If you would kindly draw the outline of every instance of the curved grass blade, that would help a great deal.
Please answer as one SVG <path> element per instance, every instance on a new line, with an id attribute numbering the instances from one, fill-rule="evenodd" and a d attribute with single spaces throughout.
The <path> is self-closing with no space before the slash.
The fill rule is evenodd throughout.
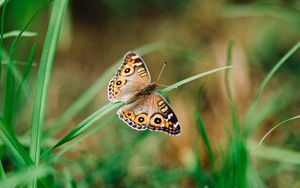
<path id="1" fill-rule="evenodd" d="M 3 5 L 1 17 L 0 30 L 1 34 L 0 32 L 0 60 L 2 63 L 2 52 L 3 46 L 4 30 L 4 21 L 6 10 L 7 5 L 8 1 L 9 0 L 3 0 Z M 2 71 L 2 66 L 0 63 L 0 85 L 1 83 L 1 79 L 2 75 L 1 77 Z"/>
<path id="2" fill-rule="evenodd" d="M 279 127 L 280 126 L 284 124 L 293 120 L 298 119 L 300 118 L 300 115 L 299 115 L 292 117 L 281 122 L 277 124 L 267 132 L 259 142 L 252 152 L 250 153 L 253 154 L 258 150 L 258 149 L 263 142 L 269 134 Z"/>
<path id="3" fill-rule="evenodd" d="M 6 178 L 2 178 L 0 181 L 0 187 L 15 187 L 29 183 L 32 179 L 36 178 L 40 178 L 50 174 L 54 172 L 50 167 L 40 166 L 36 166 L 34 167 L 28 168 L 19 172 L 17 172 L 12 174 L 8 174 Z"/>
<path id="4" fill-rule="evenodd" d="M 13 106 L 15 99 L 15 79 L 13 75 L 14 71 L 14 59 L 13 61 L 15 49 L 18 42 L 22 35 L 35 18 L 39 15 L 44 8 L 48 5 L 49 1 L 36 12 L 33 15 L 30 19 L 21 30 L 19 34 L 13 41 L 10 50 L 9 59 L 9 63 L 7 67 L 6 83 L 5 88 L 4 102 L 3 111 L 3 119 L 6 123 L 9 129 L 12 129 L 10 125 L 11 125 L 13 114 Z"/>
<path id="5" fill-rule="evenodd" d="M 1 159 L 0 162 L 0 180 L 2 178 L 6 178 L 6 176 L 2 163 Z"/>
<path id="6" fill-rule="evenodd" d="M 93 125 L 96 121 L 100 120 L 103 116 L 107 114 L 113 110 L 118 108 L 125 104 L 121 102 L 117 103 L 113 104 L 109 103 L 104 106 L 91 115 L 90 116 L 80 123 L 73 129 L 55 145 L 46 152 L 43 156 L 50 152 L 56 148 L 75 138 L 81 134 Z M 182 85 L 199 78 L 224 69 L 231 68 L 231 66 L 226 66 L 228 67 L 222 67 L 218 68 L 202 73 L 193 76 L 181 81 L 174 84 L 161 91 L 166 92 L 167 92 L 172 90 Z"/>
<path id="7" fill-rule="evenodd" d="M 229 100 L 230 109 L 231 115 L 231 123 L 236 134 L 239 134 L 240 128 L 240 123 L 238 117 L 236 103 L 232 95 L 232 90 L 231 88 L 229 79 L 230 69 L 227 69 L 225 72 L 225 85 L 227 93 Z M 232 64 L 232 50 L 234 45 L 234 41 L 230 41 L 227 48 L 227 59 L 226 64 L 227 66 L 231 66 Z"/>
<path id="8" fill-rule="evenodd" d="M 205 126 L 203 122 L 201 114 L 196 110 L 194 110 L 194 114 L 196 118 L 198 131 L 201 137 L 203 143 L 205 147 L 206 153 L 207 151 L 209 161 L 211 166 L 213 170 L 215 166 L 215 157 L 212 150 L 211 145 L 208 138 L 205 128 Z M 200 161 L 199 162 L 200 164 Z"/>
<path id="9" fill-rule="evenodd" d="M 260 149 L 255 151 L 254 155 L 257 157 L 269 160 L 272 160 L 277 161 L 283 163 L 294 165 L 300 165 L 300 152 L 295 151 L 281 148 L 268 146 L 262 144 L 258 147 L 260 147 Z M 249 146 L 251 149 L 256 147 L 258 145 L 252 141 L 250 141 L 249 144 Z"/>
<path id="10" fill-rule="evenodd" d="M 58 43 L 60 33 L 63 19 L 66 9 L 68 0 L 55 0 L 53 6 L 52 12 L 44 45 L 37 77 L 36 92 L 34 103 L 34 107 L 32 121 L 30 147 L 30 156 L 33 160 L 35 164 L 39 164 L 40 154 L 40 147 L 44 123 L 46 106 L 48 90 L 54 58 L 56 50 Z"/>
<path id="11" fill-rule="evenodd" d="M 83 133 L 88 129 L 97 121 L 107 114 L 113 110 L 118 108 L 125 104 L 123 103 L 119 102 L 121 103 L 114 103 L 116 104 L 109 103 L 104 106 L 88 117 L 80 123 L 74 128 L 65 136 L 56 144 L 46 152 L 42 155 L 44 156 L 56 148 L 70 141 Z"/>
<path id="12" fill-rule="evenodd" d="M 171 85 L 171 86 L 168 87 L 162 90 L 164 92 L 168 92 L 185 84 L 192 81 L 208 75 L 225 69 L 232 68 L 232 66 L 223 66 L 225 67 L 221 67 L 207 71 L 206 72 L 195 75 L 183 80 Z"/>
<path id="13" fill-rule="evenodd" d="M 6 128 L 5 124 L 1 118 L 0 121 L 0 137 L 1 139 L 8 148 L 9 149 L 11 150 L 13 156 L 15 157 L 16 161 L 22 165 L 20 166 L 31 166 L 33 163 L 28 154 L 23 147 L 18 141 L 14 135 L 9 132 Z"/>
<path id="14" fill-rule="evenodd" d="M 93 134 L 100 129 L 109 124 L 113 121 L 117 119 L 117 115 L 113 115 L 107 120 L 103 122 L 99 125 L 95 126 L 92 130 L 84 134 L 84 135 L 77 139 L 73 142 L 68 145 L 67 145 L 60 150 L 56 155 L 51 158 L 49 162 L 57 160 L 58 158 L 68 151 L 74 147 L 79 143 L 85 139 Z"/>
<path id="15" fill-rule="evenodd" d="M 256 94 L 252 100 L 248 109 L 245 116 L 244 123 L 246 134 L 248 134 L 249 133 L 250 119 L 252 115 L 257 103 L 259 98 L 264 90 L 266 86 L 272 77 L 281 66 L 286 62 L 287 62 L 287 59 L 297 51 L 300 47 L 300 41 L 299 41 L 279 60 L 267 75 L 264 79 L 262 83 L 261 83 L 257 92 L 256 93 Z"/>
<path id="16" fill-rule="evenodd" d="M 15 105 L 14 103 L 13 118 L 12 125 L 13 125 L 15 120 L 17 109 L 17 107 L 19 103 L 20 98 L 22 94 L 22 89 L 24 85 L 24 83 L 28 76 L 32 66 L 33 60 L 35 53 L 36 47 L 36 43 L 35 43 L 32 49 L 29 57 L 28 62 L 22 77 L 18 85 L 16 94 Z"/>
<path id="17" fill-rule="evenodd" d="M 25 80 L 25 82 L 23 84 L 23 89 L 25 91 L 23 91 L 27 101 L 33 102 L 33 96 L 31 88 L 29 83 Z M 16 80 L 16 82 L 20 83 L 22 79 L 22 77 L 20 72 L 17 67 L 18 66 L 14 66 L 16 67 L 13 70 L 13 74 Z M 27 62 L 19 61 L 13 61 L 14 65 L 15 65 L 22 66 L 28 66 Z M 9 64 L 9 60 L 5 60 L 1 63 L 5 64 Z M 37 63 L 33 62 L 32 66 L 37 65 L 35 64 Z"/>
<path id="18" fill-rule="evenodd" d="M 37 33 L 35 32 L 24 31 L 24 32 L 16 30 L 14 31 L 7 32 L 3 34 L 3 39 L 11 38 L 14 37 L 18 37 L 20 35 L 22 37 L 32 37 L 37 36 Z"/>
<path id="19" fill-rule="evenodd" d="M 104 73 L 102 75 L 92 86 L 88 89 L 66 110 L 63 113 L 60 117 L 56 119 L 54 123 L 50 126 L 52 131 L 50 133 L 54 134 L 55 133 L 59 131 L 65 126 L 62 125 L 64 125 L 74 118 L 76 114 L 77 114 L 87 105 L 93 100 L 99 91 L 99 89 L 107 85 L 107 84 L 109 80 L 120 65 L 122 60 L 123 59 L 120 59 Z M 135 50 L 141 55 L 147 54 L 160 49 L 165 46 L 161 43 L 157 42 L 158 43 L 154 43 L 146 45 Z"/>

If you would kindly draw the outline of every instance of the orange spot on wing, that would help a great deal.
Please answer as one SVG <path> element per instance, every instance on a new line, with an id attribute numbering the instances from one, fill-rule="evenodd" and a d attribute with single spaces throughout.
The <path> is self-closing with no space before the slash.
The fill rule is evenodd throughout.
<path id="1" fill-rule="evenodd" d="M 137 71 L 137 72 L 141 72 L 145 70 L 143 67 L 142 68 L 138 68 Z"/>
<path id="2" fill-rule="evenodd" d="M 160 109 L 162 113 L 163 112 L 166 112 L 168 110 L 168 106 L 166 106 Z"/>
<path id="3" fill-rule="evenodd" d="M 141 77 L 145 77 L 147 74 L 148 73 L 144 73 L 140 74 Z"/>
<path id="4" fill-rule="evenodd" d="M 159 100 L 157 104 L 160 106 L 165 103 L 163 100 L 160 100 L 160 102 Z"/>

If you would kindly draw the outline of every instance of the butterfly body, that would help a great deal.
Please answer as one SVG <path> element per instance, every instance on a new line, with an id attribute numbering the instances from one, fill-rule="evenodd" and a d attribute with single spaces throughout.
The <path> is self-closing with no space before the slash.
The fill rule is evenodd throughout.
<path id="1" fill-rule="evenodd" d="M 154 131 L 159 131 L 175 136 L 179 135 L 181 130 L 177 117 L 163 96 L 155 91 L 158 86 L 155 82 L 151 82 L 151 78 L 148 70 L 142 58 L 134 52 L 129 52 L 124 56 L 124 61 L 120 68 L 117 71 L 115 75 L 111 80 L 108 87 L 108 99 L 112 102 L 116 102 L 120 101 L 125 102 L 125 105 L 118 110 L 119 118 L 132 128 L 139 130 L 144 130 L 148 129 Z"/>

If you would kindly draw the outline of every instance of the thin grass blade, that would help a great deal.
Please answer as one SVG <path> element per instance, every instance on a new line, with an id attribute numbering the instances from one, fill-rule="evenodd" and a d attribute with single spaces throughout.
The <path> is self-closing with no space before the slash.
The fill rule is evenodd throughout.
<path id="1" fill-rule="evenodd" d="M 300 115 L 299 115 L 292 117 L 285 120 L 277 124 L 267 132 L 259 142 L 255 148 L 254 149 L 252 153 L 253 154 L 258 150 L 261 145 L 268 135 L 280 126 L 291 121 L 295 120 L 300 118 Z"/>
<path id="2" fill-rule="evenodd" d="M 39 163 L 40 155 L 40 146 L 42 134 L 44 123 L 46 106 L 48 90 L 54 58 L 60 34 L 63 19 L 66 9 L 68 0 L 55 0 L 53 6 L 52 12 L 48 29 L 43 49 L 41 59 L 40 65 L 37 78 L 36 91 L 32 121 L 31 134 L 30 151 L 30 155 L 36 165 Z"/>
<path id="3" fill-rule="evenodd" d="M 235 100 L 232 95 L 232 91 L 230 83 L 230 70 L 232 69 L 228 69 L 226 70 L 225 71 L 225 85 L 229 101 L 231 116 L 231 124 L 235 133 L 238 134 L 239 134 L 240 130 L 240 123 L 238 117 L 237 108 Z M 232 50 L 234 45 L 234 41 L 230 41 L 227 48 L 227 58 L 226 64 L 227 66 L 231 66 L 232 64 Z"/>
<path id="4" fill-rule="evenodd" d="M 257 157 L 269 160 L 277 161 L 283 163 L 294 165 L 300 165 L 300 152 L 295 151 L 281 148 L 276 147 L 266 146 L 262 144 L 258 147 L 261 149 L 256 150 L 255 148 L 257 147 L 257 143 L 253 142 L 254 141 L 249 141 L 249 147 L 256 152 L 253 154 Z"/>
<path id="5" fill-rule="evenodd" d="M 259 87 L 259 88 L 251 102 L 245 116 L 244 123 L 245 128 L 247 134 L 250 124 L 250 119 L 252 115 L 258 101 L 258 100 L 260 97 L 266 86 L 276 72 L 288 59 L 292 55 L 300 48 L 300 41 L 299 41 L 279 60 L 267 75 L 262 82 Z"/>
<path id="6" fill-rule="evenodd" d="M 119 103 L 111 104 L 113 103 L 109 103 L 104 106 L 88 117 L 80 123 L 65 136 L 56 144 L 46 152 L 42 155 L 44 156 L 56 148 L 70 141 L 78 136 L 82 134 L 88 129 L 97 121 L 107 114 L 113 110 L 118 108 L 125 104 L 123 103 Z"/>
<path id="7" fill-rule="evenodd" d="M 15 157 L 16 161 L 22 165 L 20 166 L 27 166 L 27 167 L 33 164 L 33 163 L 28 154 L 23 147 L 18 141 L 15 136 L 8 131 L 7 130 L 2 119 L 0 119 L 0 137 L 3 142 L 8 148 L 13 153 L 11 154 Z"/>
<path id="8" fill-rule="evenodd" d="M 18 105 L 21 97 L 24 84 L 30 72 L 32 65 L 35 53 L 36 47 L 36 43 L 35 43 L 32 49 L 28 59 L 28 62 L 22 77 L 18 85 L 16 94 L 15 105 L 14 103 L 13 123 L 11 124 L 14 124 L 16 114 Z"/>
<path id="9" fill-rule="evenodd" d="M 183 80 L 171 85 L 171 86 L 168 87 L 162 90 L 164 92 L 168 92 L 183 85 L 192 81 L 208 75 L 216 72 L 230 68 L 232 68 L 232 66 L 223 66 L 225 67 L 221 67 L 207 71 L 203 73 L 198 74 Z"/>
<path id="10" fill-rule="evenodd" d="M 4 22 L 5 16 L 8 0 L 4 0 L 2 1 L 0 7 L 3 3 L 2 13 L 1 16 L 0 31 L 1 32 L 0 35 L 0 60 L 2 63 L 2 54 L 3 46 L 4 30 Z M 0 83 L 1 85 L 2 70 L 2 66 L 0 63 Z"/>
<path id="11" fill-rule="evenodd" d="M 15 37 L 18 37 L 20 35 L 22 37 L 32 37 L 37 36 L 37 33 L 36 32 L 32 32 L 26 31 L 22 32 L 17 30 L 13 31 L 12 31 L 4 33 L 3 38 L 4 39 Z"/>
<path id="12" fill-rule="evenodd" d="M 213 170 L 215 166 L 215 157 L 212 150 L 211 145 L 208 138 L 205 128 L 205 126 L 203 122 L 201 114 L 196 110 L 194 110 L 194 113 L 196 118 L 198 131 L 200 135 L 206 151 L 208 155 L 209 162 Z"/>
<path id="13" fill-rule="evenodd" d="M 110 117 L 110 118 L 103 122 L 99 125 L 96 126 L 90 131 L 79 138 L 73 141 L 71 144 L 67 145 L 60 150 L 57 154 L 50 159 L 50 162 L 53 161 L 57 160 L 61 156 L 68 151 L 74 147 L 79 143 L 86 139 L 88 137 L 95 133 L 95 132 L 99 130 L 105 126 L 109 124 L 113 121 L 117 119 L 117 115 L 114 115 Z"/>
<path id="14" fill-rule="evenodd" d="M 47 6 L 50 1 L 48 1 L 48 2 L 37 11 L 36 11 L 30 19 L 24 26 L 21 30 L 18 35 L 13 41 L 11 45 L 9 56 L 9 62 L 7 67 L 7 71 L 5 89 L 4 101 L 3 112 L 3 119 L 8 127 L 8 129 L 12 129 L 11 126 L 13 114 L 13 105 L 15 101 L 15 77 L 13 76 L 14 70 L 14 55 L 16 46 L 18 42 L 22 35 L 35 18 L 40 14 L 43 9 Z"/>
<path id="15" fill-rule="evenodd" d="M 2 159 L 0 162 L 0 180 L 2 178 L 6 178 L 6 174 L 3 167 L 2 163 Z"/>

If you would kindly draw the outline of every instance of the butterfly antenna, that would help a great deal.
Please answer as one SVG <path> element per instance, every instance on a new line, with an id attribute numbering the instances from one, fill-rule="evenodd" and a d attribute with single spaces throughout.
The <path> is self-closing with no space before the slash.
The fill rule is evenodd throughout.
<path id="1" fill-rule="evenodd" d="M 167 62 L 164 62 L 163 66 L 160 72 L 158 77 L 157 82 L 158 83 L 160 79 L 164 69 L 167 64 Z"/>

